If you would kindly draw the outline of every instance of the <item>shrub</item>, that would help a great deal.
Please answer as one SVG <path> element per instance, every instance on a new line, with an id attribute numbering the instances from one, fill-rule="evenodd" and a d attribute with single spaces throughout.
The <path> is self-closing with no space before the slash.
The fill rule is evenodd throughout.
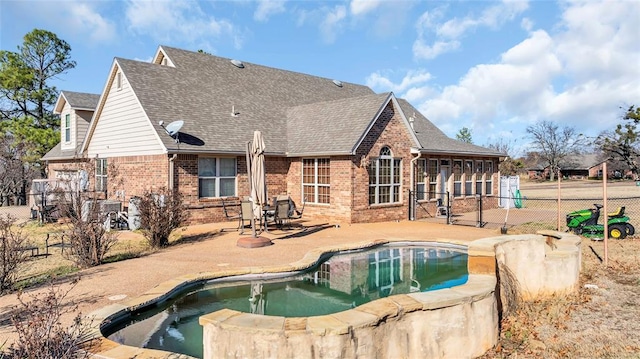
<path id="1" fill-rule="evenodd" d="M 22 263 L 28 259 L 28 253 L 22 249 L 28 245 L 28 237 L 22 234 L 21 230 L 14 226 L 16 219 L 11 216 L 0 216 L 0 294 L 12 289 L 15 282 Z"/>
<path id="2" fill-rule="evenodd" d="M 18 294 L 19 305 L 15 307 L 11 316 L 12 323 L 19 338 L 8 349 L 6 356 L 10 358 L 31 358 L 35 359 L 46 358 L 89 358 L 90 354 L 88 350 L 93 343 L 91 333 L 91 322 L 83 321 L 81 314 L 77 312 L 77 306 L 64 304 L 67 294 L 77 285 L 77 279 L 67 291 L 54 287 L 52 283 L 47 292 L 38 294 L 32 294 L 28 300 L 24 300 L 22 292 Z M 61 317 L 68 313 L 76 313 L 73 322 L 70 326 L 64 326 L 61 322 Z"/>
<path id="3" fill-rule="evenodd" d="M 63 212 L 68 219 L 68 228 L 64 234 L 68 239 L 71 249 L 69 257 L 75 264 L 83 268 L 95 266 L 102 264 L 107 253 L 117 242 L 118 238 L 116 232 L 110 231 L 109 224 L 105 215 L 101 210 L 100 205 L 98 200 L 94 198 L 83 200 L 81 196 L 75 195 L 67 202 L 63 208 Z"/>
<path id="4" fill-rule="evenodd" d="M 181 195 L 177 191 L 162 188 L 156 192 L 147 191 L 140 199 L 138 205 L 141 229 L 143 234 L 150 246 L 157 248 L 167 246 L 171 232 L 182 225 L 188 219 L 188 214 Z"/>

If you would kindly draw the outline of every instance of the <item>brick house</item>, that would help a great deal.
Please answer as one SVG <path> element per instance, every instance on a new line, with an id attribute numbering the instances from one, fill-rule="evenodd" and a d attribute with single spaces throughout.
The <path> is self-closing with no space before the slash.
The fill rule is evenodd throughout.
<path id="1" fill-rule="evenodd" d="M 49 178 L 66 178 L 76 171 L 76 164 L 84 160 L 80 152 L 81 147 L 95 109 L 101 96 L 96 94 L 62 91 L 59 95 L 54 107 L 53 113 L 59 115 L 61 120 L 60 129 L 60 142 L 41 159 L 46 160 Z"/>
<path id="2" fill-rule="evenodd" d="M 560 164 L 561 172 L 564 178 L 573 179 L 603 179 L 603 164 L 607 161 L 608 168 L 608 178 L 614 179 L 625 178 L 633 178 L 632 173 L 625 164 L 617 163 L 611 160 L 606 161 L 603 154 L 583 154 L 570 156 Z M 534 164 L 531 168 L 527 169 L 529 179 L 548 179 L 550 169 L 548 165 L 539 159 L 538 163 Z"/>
<path id="3" fill-rule="evenodd" d="M 96 180 L 90 184 L 110 199 L 119 199 L 126 203 L 130 197 L 163 187 L 174 188 L 181 192 L 189 208 L 191 224 L 224 221 L 221 198 L 236 199 L 249 194 L 245 150 L 255 130 L 261 131 L 265 140 L 268 196 L 287 193 L 299 204 L 306 198 L 304 217 L 334 222 L 353 223 L 407 219 L 410 189 L 425 210 L 415 214 L 416 218 L 432 216 L 437 202 L 448 190 L 455 208 L 475 207 L 476 194 L 486 195 L 487 206 L 497 205 L 489 196 L 498 194 L 498 163 L 505 154 L 449 138 L 410 104 L 391 93 L 376 94 L 368 87 L 169 47 L 160 46 L 151 63 L 115 58 L 79 151 L 80 157 L 96 162 Z M 178 134 L 171 136 L 165 127 L 176 120 L 184 122 Z M 50 178 L 56 171 L 54 157 L 47 155 Z M 104 169 L 117 168 L 117 174 Z"/>

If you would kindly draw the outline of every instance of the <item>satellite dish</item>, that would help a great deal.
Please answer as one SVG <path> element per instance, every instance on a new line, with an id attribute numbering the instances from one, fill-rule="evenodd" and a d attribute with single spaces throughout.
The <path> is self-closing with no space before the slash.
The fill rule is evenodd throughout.
<path id="1" fill-rule="evenodd" d="M 184 121 L 180 120 L 170 122 L 167 126 L 163 126 L 163 121 L 159 121 L 159 125 L 164 128 L 167 133 L 168 134 L 173 138 L 175 139 L 176 143 L 178 143 L 179 139 L 178 135 L 180 130 L 184 124 Z"/>
<path id="2" fill-rule="evenodd" d="M 180 120 L 176 121 L 174 121 L 168 124 L 165 128 L 166 132 L 172 137 L 178 134 L 180 130 L 184 124 L 184 121 Z"/>

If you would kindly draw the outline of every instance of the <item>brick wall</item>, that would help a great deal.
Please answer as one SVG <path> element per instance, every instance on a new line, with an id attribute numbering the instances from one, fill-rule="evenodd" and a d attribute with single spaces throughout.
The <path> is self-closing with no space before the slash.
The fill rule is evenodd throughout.
<path id="1" fill-rule="evenodd" d="M 123 200 L 128 204 L 129 199 L 133 196 L 141 196 L 146 192 L 168 187 L 169 165 L 169 157 L 166 155 L 144 155 L 142 156 L 112 157 L 107 159 L 108 171 L 107 187 L 109 199 L 118 199 Z"/>
<path id="2" fill-rule="evenodd" d="M 409 150 L 414 144 L 402 119 L 400 113 L 396 111 L 391 101 L 384 110 L 357 150 L 357 158 L 364 156 L 363 164 L 358 163 L 354 168 L 353 173 L 354 190 L 351 222 L 355 223 L 362 222 L 375 222 L 407 219 L 408 190 L 410 186 L 410 163 L 412 156 Z M 401 158 L 402 173 L 400 195 L 400 204 L 369 205 L 369 175 L 366 164 L 367 159 L 373 159 L 379 156 L 380 150 L 385 146 L 390 147 L 393 158 Z"/>
<path id="3" fill-rule="evenodd" d="M 190 213 L 189 223 L 194 224 L 217 222 L 223 222 L 228 220 L 225 216 L 221 198 L 199 198 L 198 163 L 198 155 L 180 154 L 174 161 L 174 183 L 181 193 Z M 277 157 L 265 157 L 265 163 L 267 174 L 267 188 L 268 196 L 272 197 L 278 194 L 287 193 L 287 175 L 289 168 L 289 159 Z M 236 156 L 237 166 L 237 196 L 225 199 L 226 202 L 236 204 L 242 198 L 250 195 L 250 187 L 248 181 L 246 156 Z"/>
<path id="4" fill-rule="evenodd" d="M 319 221 L 325 221 L 328 223 L 351 223 L 352 207 L 352 200 L 353 172 L 355 168 L 353 156 L 335 156 L 330 158 L 330 204 L 326 204 L 306 203 L 304 211 L 304 216 Z M 293 200 L 299 205 L 303 201 L 302 194 L 302 158 L 292 158 L 287 179 L 288 186 L 287 191 Z"/>

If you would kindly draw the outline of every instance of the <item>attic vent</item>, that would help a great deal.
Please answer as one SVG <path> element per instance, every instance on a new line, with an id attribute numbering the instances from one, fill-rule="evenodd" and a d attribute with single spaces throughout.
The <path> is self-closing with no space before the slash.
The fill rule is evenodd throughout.
<path id="1" fill-rule="evenodd" d="M 343 87 L 343 83 L 341 81 L 337 80 L 333 80 L 332 82 L 337 86 L 339 87 Z"/>
<path id="2" fill-rule="evenodd" d="M 232 59 L 230 62 L 235 66 L 239 68 L 244 68 L 244 64 L 239 60 Z"/>

